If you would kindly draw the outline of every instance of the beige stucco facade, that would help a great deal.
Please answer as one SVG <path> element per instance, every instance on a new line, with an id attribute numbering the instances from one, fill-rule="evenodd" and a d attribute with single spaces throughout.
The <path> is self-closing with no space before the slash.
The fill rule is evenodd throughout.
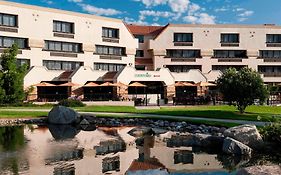
<path id="1" fill-rule="evenodd" d="M 265 61 L 265 59 L 259 58 L 259 50 L 280 50 L 280 46 L 268 47 L 266 43 L 266 34 L 281 34 L 281 27 L 272 25 L 260 25 L 256 26 L 236 25 L 181 25 L 171 24 L 163 30 L 161 34 L 157 36 L 154 40 L 150 40 L 149 47 L 153 52 L 154 69 L 156 69 L 164 66 L 175 65 L 188 65 L 201 66 L 202 73 L 207 74 L 213 70 L 212 66 L 247 66 L 256 70 L 258 70 L 258 66 L 281 66 L 281 60 Z M 166 57 L 166 49 L 197 49 L 201 51 L 202 58 L 197 58 L 193 61 L 184 60 L 176 61 L 175 59 Z M 214 54 L 214 50 L 246 50 L 248 58 L 247 59 L 235 60 L 232 61 L 231 59 L 223 60 L 219 58 L 213 58 Z M 175 33 L 193 33 L 193 41 L 192 46 L 175 46 L 173 39 Z M 221 46 L 221 34 L 225 33 L 232 34 L 239 34 L 239 40 L 238 46 Z M 263 77 L 265 82 L 281 82 L 281 77 Z"/>
<path id="2" fill-rule="evenodd" d="M 133 32 L 138 28 L 136 27 L 131 31 L 132 25 L 125 24 L 122 20 L 53 9 L 21 4 L 4 1 L 0 1 L 0 13 L 17 15 L 17 22 L 16 31 L 6 30 L 1 29 L 0 24 L 0 36 L 9 37 L 24 38 L 28 38 L 28 48 L 22 49 L 18 56 L 21 59 L 28 59 L 30 62 L 30 69 L 25 77 L 24 86 L 28 87 L 42 81 L 71 81 L 83 85 L 90 81 L 103 81 L 103 76 L 107 74 L 108 70 L 99 70 L 95 69 L 94 63 L 117 64 L 125 66 L 113 77 L 113 82 L 120 82 L 128 84 L 134 81 L 159 81 L 163 82 L 169 91 L 174 92 L 173 84 L 178 81 L 187 81 L 196 83 L 200 81 L 208 81 L 213 82 L 223 73 L 219 70 L 214 69 L 214 66 L 247 66 L 256 70 L 261 66 L 275 66 L 281 70 L 281 61 L 277 59 L 269 61 L 264 58 L 260 58 L 259 50 L 281 50 L 279 45 L 273 47 L 268 46 L 266 42 L 266 34 L 281 34 L 281 27 L 272 25 L 197 25 L 171 24 L 161 27 L 150 26 L 150 33 L 144 35 L 144 42 L 139 44 L 134 35 L 141 35 Z M 45 41 L 55 41 L 81 44 L 82 48 L 81 52 L 73 54 L 57 53 L 52 53 L 55 51 L 45 50 Z M 43 60 L 61 61 L 70 62 L 80 62 L 84 64 L 74 70 L 66 79 L 60 79 L 60 77 L 66 70 L 48 70 L 43 64 Z M 201 57 L 192 60 L 186 59 L 175 59 L 167 56 L 167 49 L 200 50 Z M 247 58 L 235 59 L 227 59 L 213 58 L 214 54 L 214 50 L 247 50 Z M 71 37 L 57 36 L 53 30 L 54 21 L 64 21 L 74 24 L 74 31 Z M 117 58 L 113 55 L 101 55 L 96 52 L 96 45 L 117 47 L 125 49 L 125 53 Z M 174 45 L 174 33 L 192 33 L 193 40 L 191 45 Z M 221 37 L 223 33 L 234 34 L 239 34 L 239 43 L 235 46 L 222 46 Z M 118 38 L 106 40 L 103 38 L 102 27 L 118 29 Z M 261 75 L 266 83 L 276 83 L 281 82 L 281 71 L 276 74 Z M 184 72 L 173 72 L 169 70 L 169 66 L 185 66 L 183 65 L 194 67 L 189 70 Z M 143 50 L 144 54 L 143 58 L 135 58 L 136 50 Z M 135 70 L 135 65 L 147 64 L 145 70 Z"/>

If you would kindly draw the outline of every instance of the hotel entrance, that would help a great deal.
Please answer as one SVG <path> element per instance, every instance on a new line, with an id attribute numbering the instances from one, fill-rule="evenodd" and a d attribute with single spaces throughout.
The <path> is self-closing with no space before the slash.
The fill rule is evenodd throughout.
<path id="1" fill-rule="evenodd" d="M 161 81 L 142 81 L 138 82 L 132 81 L 128 87 L 128 94 L 130 99 L 134 100 L 136 105 L 162 105 L 166 103 L 167 91 L 167 89 L 165 83 Z"/>

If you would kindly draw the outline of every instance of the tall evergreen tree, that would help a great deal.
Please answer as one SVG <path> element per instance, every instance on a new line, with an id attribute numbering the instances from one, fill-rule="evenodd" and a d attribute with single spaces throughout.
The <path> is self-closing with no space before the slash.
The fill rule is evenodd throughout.
<path id="1" fill-rule="evenodd" d="M 13 44 L 12 47 L 4 51 L 0 58 L 1 63 L 0 78 L 0 102 L 3 103 L 7 104 L 20 103 L 22 102 L 25 96 L 23 86 L 24 77 L 27 69 L 27 65 L 25 65 L 21 66 L 17 65 L 17 60 L 18 46 L 15 44 Z"/>

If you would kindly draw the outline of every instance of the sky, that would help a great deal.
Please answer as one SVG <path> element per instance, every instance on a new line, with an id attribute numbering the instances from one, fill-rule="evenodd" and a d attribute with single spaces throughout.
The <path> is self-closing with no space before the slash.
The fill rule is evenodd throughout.
<path id="1" fill-rule="evenodd" d="M 281 25 L 281 0 L 9 0 L 16 2 L 54 8 L 85 13 L 122 19 L 128 23 L 143 25 L 166 25 L 167 23 L 200 24 L 274 24 Z"/>

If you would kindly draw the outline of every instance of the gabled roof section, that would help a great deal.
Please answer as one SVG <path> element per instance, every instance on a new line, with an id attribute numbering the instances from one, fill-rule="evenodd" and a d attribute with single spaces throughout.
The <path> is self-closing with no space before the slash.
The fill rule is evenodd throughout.
<path id="1" fill-rule="evenodd" d="M 126 24 L 126 25 L 130 32 L 134 35 L 143 35 L 156 36 L 162 32 L 162 30 L 167 26 L 146 26 L 130 24 Z"/>

